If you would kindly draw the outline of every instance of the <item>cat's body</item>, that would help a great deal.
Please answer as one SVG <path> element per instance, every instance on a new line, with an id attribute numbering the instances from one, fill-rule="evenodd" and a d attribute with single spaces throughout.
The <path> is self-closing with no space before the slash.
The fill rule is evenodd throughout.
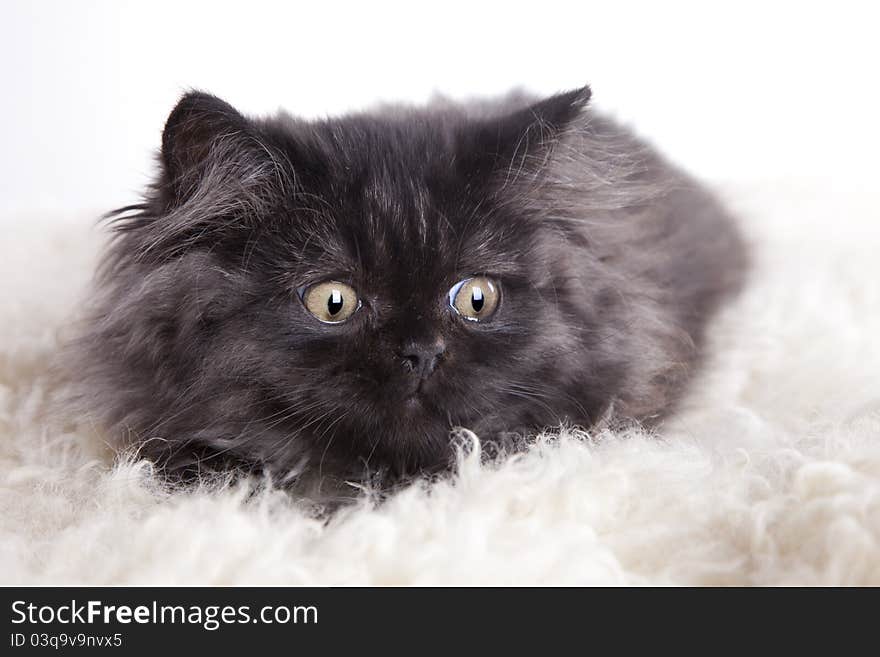
<path id="1" fill-rule="evenodd" d="M 86 330 L 76 347 L 85 400 L 111 432 L 160 464 L 172 476 L 235 465 L 292 481 L 303 472 L 355 480 L 373 471 L 395 476 L 445 468 L 450 463 L 453 427 L 470 428 L 491 446 L 565 422 L 589 427 L 605 415 L 652 424 L 670 412 L 698 363 L 705 323 L 725 296 L 739 288 L 745 267 L 745 251 L 733 223 L 711 196 L 622 128 L 584 107 L 590 92 L 579 90 L 534 103 L 516 98 L 490 105 L 391 109 L 310 123 L 282 116 L 258 121 L 246 119 L 220 100 L 200 93 L 186 95 L 169 118 L 163 138 L 160 176 L 143 203 L 122 213 L 98 280 L 98 293 Z"/>

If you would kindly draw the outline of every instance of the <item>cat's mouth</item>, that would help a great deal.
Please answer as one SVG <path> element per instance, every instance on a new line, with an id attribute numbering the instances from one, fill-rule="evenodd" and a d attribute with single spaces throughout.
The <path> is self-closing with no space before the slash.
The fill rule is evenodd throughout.
<path id="1" fill-rule="evenodd" d="M 404 403 L 409 404 L 422 404 L 424 396 L 423 382 L 418 382 L 410 391 L 405 394 L 404 399 Z"/>
<path id="2" fill-rule="evenodd" d="M 423 379 L 413 383 L 405 393 L 403 397 L 403 403 L 405 407 L 412 408 L 420 408 L 426 405 L 427 401 L 428 393 L 426 389 L 426 381 Z"/>
<path id="3" fill-rule="evenodd" d="M 411 394 L 404 398 L 403 405 L 406 410 L 413 411 L 421 409 L 424 405 L 424 401 L 420 394 Z"/>

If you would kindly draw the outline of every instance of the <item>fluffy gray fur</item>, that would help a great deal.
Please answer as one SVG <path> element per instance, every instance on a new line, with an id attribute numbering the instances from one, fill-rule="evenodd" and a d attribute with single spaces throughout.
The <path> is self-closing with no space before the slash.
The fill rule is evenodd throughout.
<path id="1" fill-rule="evenodd" d="M 604 417 L 655 425 L 672 410 L 700 361 L 705 325 L 720 302 L 742 286 L 747 256 L 734 222 L 710 193 L 621 126 L 587 108 L 588 89 L 537 101 L 516 95 L 495 103 L 459 105 L 444 100 L 426 108 L 389 108 L 313 123 L 282 115 L 262 120 L 247 119 L 218 99 L 196 92 L 183 98 L 166 125 L 158 177 L 142 203 L 119 212 L 85 321 L 68 360 L 81 382 L 78 404 L 121 445 L 133 445 L 173 478 L 188 478 L 207 469 L 266 470 L 289 485 L 307 475 L 338 481 L 379 477 L 384 483 L 449 465 L 454 427 L 472 428 L 488 444 L 507 448 L 546 426 L 567 422 L 590 426 Z M 304 314 L 295 294 L 297 284 L 326 274 L 328 263 L 351 274 L 371 303 L 365 314 L 343 330 L 328 330 Z M 423 412 L 404 415 L 396 387 L 407 375 L 395 360 L 400 343 L 440 335 L 450 355 L 433 378 Z M 469 273 L 492 273 L 505 289 L 497 319 L 478 328 L 456 324 L 439 300 L 450 281 Z M 409 298 L 406 313 L 391 301 Z"/>

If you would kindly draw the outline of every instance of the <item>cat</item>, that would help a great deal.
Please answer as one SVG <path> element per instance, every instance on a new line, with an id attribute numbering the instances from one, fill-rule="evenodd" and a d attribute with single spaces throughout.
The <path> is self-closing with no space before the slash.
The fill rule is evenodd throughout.
<path id="1" fill-rule="evenodd" d="M 675 407 L 702 360 L 706 324 L 721 303 L 741 288 L 748 267 L 747 249 L 733 219 L 710 193 L 627 130 L 589 107 L 590 89 L 586 87 L 540 99 L 515 93 L 495 101 L 459 104 L 441 99 L 425 107 L 390 106 L 311 122 L 284 113 L 268 118 L 248 118 L 212 94 L 187 92 L 167 118 L 158 159 L 160 171 L 141 202 L 111 213 L 113 235 L 96 275 L 95 295 L 75 348 L 75 368 L 89 413 L 123 446 L 133 446 L 172 481 L 186 481 L 208 471 L 266 472 L 289 487 L 306 476 L 336 482 L 375 480 L 386 486 L 413 476 L 447 471 L 453 460 L 456 427 L 469 428 L 488 448 L 516 449 L 539 431 L 565 423 L 590 428 L 604 418 L 656 427 Z"/>

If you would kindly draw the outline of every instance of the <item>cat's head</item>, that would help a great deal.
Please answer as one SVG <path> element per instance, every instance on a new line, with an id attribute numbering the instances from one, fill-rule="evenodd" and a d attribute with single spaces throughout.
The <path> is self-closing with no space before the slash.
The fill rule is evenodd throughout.
<path id="1" fill-rule="evenodd" d="M 453 106 L 428 111 L 404 109 L 309 122 L 283 115 L 267 120 L 250 120 L 219 99 L 199 92 L 186 95 L 170 115 L 163 135 L 160 176 L 143 205 L 117 219 L 118 234 L 102 276 L 113 292 L 103 347 L 138 377 L 128 404 L 142 409 L 118 419 L 150 438 L 186 441 L 206 455 L 217 450 L 281 468 L 293 467 L 304 454 L 407 471 L 447 464 L 453 427 L 469 427 L 486 439 L 570 419 L 586 422 L 599 408 L 604 392 L 572 394 L 588 375 L 611 386 L 615 373 L 580 357 L 586 343 L 603 340 L 596 315 L 609 300 L 583 303 L 592 292 L 583 285 L 598 263 L 547 197 L 549 185 L 566 185 L 558 167 L 549 180 L 550 162 L 566 158 L 565 134 L 583 120 L 589 90 L 581 89 L 536 102 L 469 113 Z"/>

